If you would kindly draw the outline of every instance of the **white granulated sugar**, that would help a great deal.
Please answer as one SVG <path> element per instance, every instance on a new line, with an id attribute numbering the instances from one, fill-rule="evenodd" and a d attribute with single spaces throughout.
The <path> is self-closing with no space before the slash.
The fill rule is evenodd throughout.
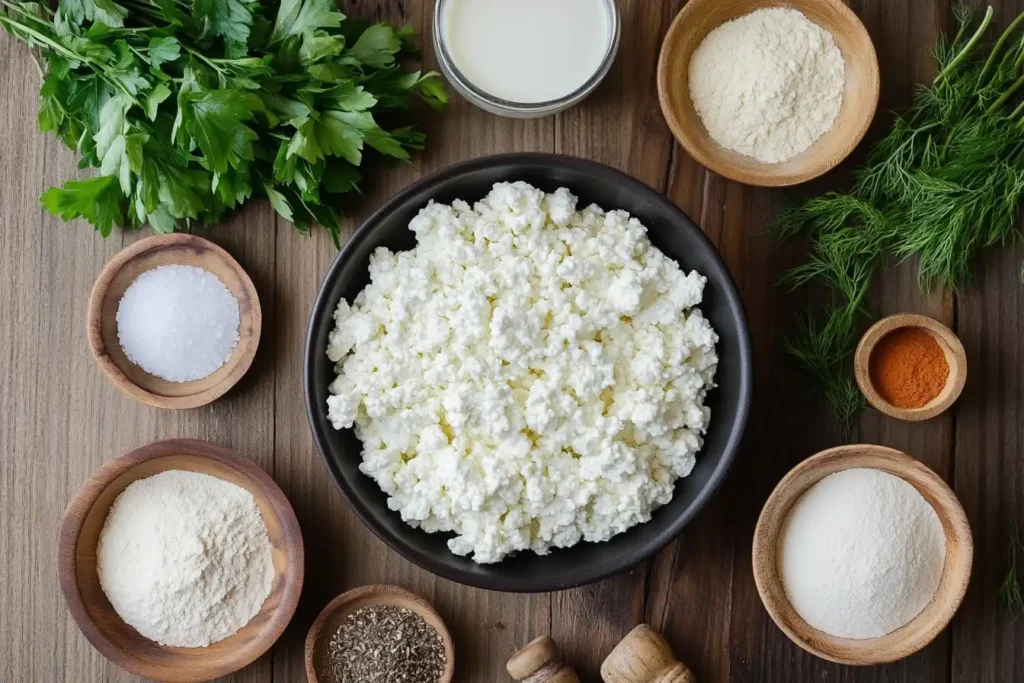
<path id="1" fill-rule="evenodd" d="M 692 56 L 689 67 L 689 85 L 691 100 L 710 136 L 721 146 L 766 163 L 782 163 L 801 153 L 832 128 L 841 107 L 845 82 L 845 63 L 832 35 L 796 10 L 785 8 L 767 8 L 755 11 L 720 26 L 710 32 Z"/>
<path id="2" fill-rule="evenodd" d="M 716 334 L 699 309 L 707 279 L 695 272 L 687 273 L 648 241 L 646 227 L 626 213 L 591 206 L 577 211 L 577 199 L 563 188 L 549 195 L 524 183 L 500 183 L 477 205 L 429 203 L 410 224 L 419 242 L 413 251 L 398 253 L 378 248 L 369 262 L 371 283 L 351 303 L 340 300 L 327 352 L 339 371 L 328 399 L 329 416 L 336 429 L 354 427 L 363 444 L 361 471 L 375 479 L 403 520 L 428 532 L 456 532 L 448 544 L 453 552 L 487 564 L 524 549 L 541 554 L 585 540 L 600 542 L 650 519 L 653 510 L 672 499 L 675 480 L 692 472 L 711 414 L 703 402 L 717 369 Z"/>
<path id="3" fill-rule="evenodd" d="M 238 301 L 216 275 L 195 266 L 164 265 L 142 273 L 126 290 L 120 302 L 116 316 L 119 341 L 128 359 L 151 374 L 171 382 L 185 382 L 201 379 L 213 373 L 225 363 L 238 343 L 240 317 Z"/>
<path id="4" fill-rule="evenodd" d="M 788 597 L 796 612 L 811 626 L 833 636 L 855 639 L 878 638 L 900 628 L 922 612 L 932 599 L 943 573 L 947 543 L 936 511 L 911 484 L 896 476 L 876 469 L 856 468 L 829 475 L 813 486 L 793 505 L 779 537 L 777 566 Z"/>
<path id="5" fill-rule="evenodd" d="M 197 472 L 171 470 L 131 483 L 115 500 L 100 535 L 97 556 L 100 585 L 119 616 L 143 636 L 164 645 L 183 647 L 203 647 L 236 633 L 257 614 L 271 590 L 274 574 L 271 546 L 264 521 L 251 493 L 234 484 Z"/>

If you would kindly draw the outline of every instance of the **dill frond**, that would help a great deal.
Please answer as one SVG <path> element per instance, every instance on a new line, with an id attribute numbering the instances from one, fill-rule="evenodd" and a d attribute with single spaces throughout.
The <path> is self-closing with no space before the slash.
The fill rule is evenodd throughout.
<path id="1" fill-rule="evenodd" d="M 1020 563 L 1024 561 L 1024 542 L 1021 538 L 1020 533 L 1015 520 L 1011 519 L 1010 524 L 1008 547 L 1006 554 L 1007 572 L 997 594 L 997 598 L 1015 617 L 1024 616 L 1024 591 L 1019 574 L 1021 570 Z"/>
<path id="2" fill-rule="evenodd" d="M 828 193 L 782 210 L 770 228 L 780 240 L 804 233 L 811 237 L 809 261 L 789 271 L 780 283 L 793 288 L 818 284 L 826 290 L 828 303 L 817 315 L 803 314 L 785 343 L 787 349 L 829 402 L 843 433 L 847 434 L 863 401 L 848 374 L 859 331 L 869 317 L 863 302 L 877 271 L 891 261 L 917 257 L 920 287 L 925 290 L 935 287 L 956 288 L 969 280 L 972 265 L 981 249 L 1021 239 L 1017 218 L 1024 195 L 1024 35 L 1017 35 L 1024 26 L 1024 13 L 1017 17 L 987 50 L 981 42 L 995 12 L 989 6 L 979 21 L 976 4 L 961 4 L 954 10 L 958 28 L 954 38 L 941 37 L 934 49 L 939 73 L 932 84 L 918 90 L 910 107 L 894 121 L 891 131 L 869 152 L 866 163 L 853 173 L 853 187 L 848 193 Z"/>

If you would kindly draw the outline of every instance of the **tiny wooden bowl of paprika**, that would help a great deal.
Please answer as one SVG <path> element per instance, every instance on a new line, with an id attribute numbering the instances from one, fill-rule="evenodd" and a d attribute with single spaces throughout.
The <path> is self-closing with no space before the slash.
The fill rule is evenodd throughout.
<path id="1" fill-rule="evenodd" d="M 859 387 L 871 406 L 888 416 L 907 421 L 920 421 L 932 418 L 944 412 L 958 399 L 965 385 L 967 374 L 967 362 L 965 350 L 959 338 L 946 326 L 931 317 L 915 314 L 898 314 L 884 318 L 871 327 L 862 337 L 855 354 L 855 376 Z M 904 329 L 916 329 L 928 334 L 938 345 L 950 370 L 943 387 L 931 400 L 919 407 L 908 408 L 895 405 L 883 397 L 876 386 L 872 371 L 872 359 L 880 342 L 890 334 Z"/>

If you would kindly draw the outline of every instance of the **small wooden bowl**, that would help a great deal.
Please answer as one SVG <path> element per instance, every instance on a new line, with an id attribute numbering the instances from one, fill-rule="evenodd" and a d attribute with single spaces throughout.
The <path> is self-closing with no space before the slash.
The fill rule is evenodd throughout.
<path id="1" fill-rule="evenodd" d="M 282 633 L 295 612 L 303 582 L 303 542 L 296 517 L 283 492 L 263 470 L 235 452 L 203 441 L 177 439 L 153 442 L 127 452 L 106 463 L 83 484 L 66 509 L 60 526 L 58 544 L 58 579 L 71 616 L 92 645 L 111 662 L 134 674 L 163 681 L 182 682 L 204 681 L 224 676 L 243 668 L 266 652 Z M 187 470 L 208 474 L 250 490 L 267 526 L 275 572 L 271 592 L 257 615 L 236 634 L 204 648 L 182 648 L 163 646 L 142 636 L 118 616 L 100 586 L 97 569 L 97 542 L 110 508 L 117 496 L 132 482 L 168 470 Z"/>
<path id="2" fill-rule="evenodd" d="M 907 421 L 919 421 L 933 418 L 948 409 L 961 395 L 967 376 L 967 362 L 965 350 L 959 338 L 946 326 L 931 317 L 914 314 L 898 314 L 884 318 L 871 327 L 862 337 L 855 354 L 855 375 L 858 386 L 872 407 L 889 416 Z M 875 388 L 871 379 L 870 366 L 871 356 L 879 342 L 887 335 L 895 330 L 909 327 L 919 328 L 933 337 L 942 349 L 950 368 L 948 379 L 942 391 L 931 401 L 921 408 L 911 409 L 897 407 L 886 401 Z"/>
<path id="3" fill-rule="evenodd" d="M 115 386 L 124 393 L 150 406 L 168 409 L 187 409 L 205 405 L 220 397 L 239 381 L 251 365 L 259 343 L 262 318 L 258 296 L 252 281 L 236 260 L 220 247 L 198 236 L 180 232 L 143 239 L 123 249 L 105 266 L 94 285 L 89 301 L 87 331 L 90 348 L 99 367 Z M 128 360 L 119 342 L 116 315 L 122 295 L 140 274 L 157 267 L 170 264 L 196 266 L 216 275 L 238 300 L 240 319 L 238 344 L 225 364 L 206 378 L 184 383 L 169 382 L 153 375 Z"/>
<path id="4" fill-rule="evenodd" d="M 454 649 L 451 636 L 442 618 L 428 602 L 416 595 L 396 586 L 375 584 L 361 587 L 345 592 L 326 605 L 310 628 L 305 645 L 305 666 L 308 683 L 329 683 L 329 656 L 328 645 L 331 638 L 345 619 L 358 609 L 372 605 L 390 605 L 407 608 L 420 616 L 441 635 L 445 651 L 446 662 L 445 669 L 438 683 L 451 683 L 454 675 Z"/>
<path id="5" fill-rule="evenodd" d="M 675 137 L 691 156 L 708 169 L 729 179 L 754 186 L 786 186 L 801 183 L 826 173 L 848 156 L 865 135 L 876 111 L 880 92 L 879 68 L 876 53 L 869 34 L 857 16 L 841 0 L 690 0 L 677 15 L 664 40 L 659 60 L 657 81 L 662 110 Z M 846 81 L 842 106 L 832 129 L 801 154 L 783 163 L 768 164 L 724 148 L 711 138 L 692 104 L 689 89 L 689 67 L 691 56 L 710 32 L 722 24 L 756 10 L 769 7 L 786 7 L 797 9 L 833 35 L 846 63 Z"/>
<path id="6" fill-rule="evenodd" d="M 783 478 L 769 497 L 758 519 L 753 541 L 753 572 L 760 597 L 772 619 L 787 636 L 803 649 L 821 658 L 842 664 L 871 665 L 892 662 L 911 655 L 928 645 L 949 623 L 962 601 L 967 589 L 973 560 L 973 542 L 970 527 L 962 506 L 945 482 L 929 468 L 902 452 L 875 445 L 849 445 L 823 451 L 800 463 Z M 918 616 L 902 627 L 882 637 L 862 640 L 834 637 L 811 627 L 795 612 L 787 597 L 778 573 L 776 559 L 778 538 L 784 522 L 794 504 L 809 488 L 828 475 L 851 468 L 869 468 L 881 470 L 900 477 L 915 487 L 936 511 L 945 533 L 947 548 L 944 570 L 933 599 Z"/>

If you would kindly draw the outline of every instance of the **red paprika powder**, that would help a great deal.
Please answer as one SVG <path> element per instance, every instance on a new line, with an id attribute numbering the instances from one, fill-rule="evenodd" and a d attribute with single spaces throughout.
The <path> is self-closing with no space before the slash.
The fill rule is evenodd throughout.
<path id="1" fill-rule="evenodd" d="M 932 335 L 919 328 L 907 327 L 895 330 L 883 337 L 872 352 L 869 364 L 871 382 L 883 399 L 894 406 L 905 409 L 917 409 L 925 406 L 939 395 L 945 386 L 950 373 L 950 366 L 938 341 Z"/>

